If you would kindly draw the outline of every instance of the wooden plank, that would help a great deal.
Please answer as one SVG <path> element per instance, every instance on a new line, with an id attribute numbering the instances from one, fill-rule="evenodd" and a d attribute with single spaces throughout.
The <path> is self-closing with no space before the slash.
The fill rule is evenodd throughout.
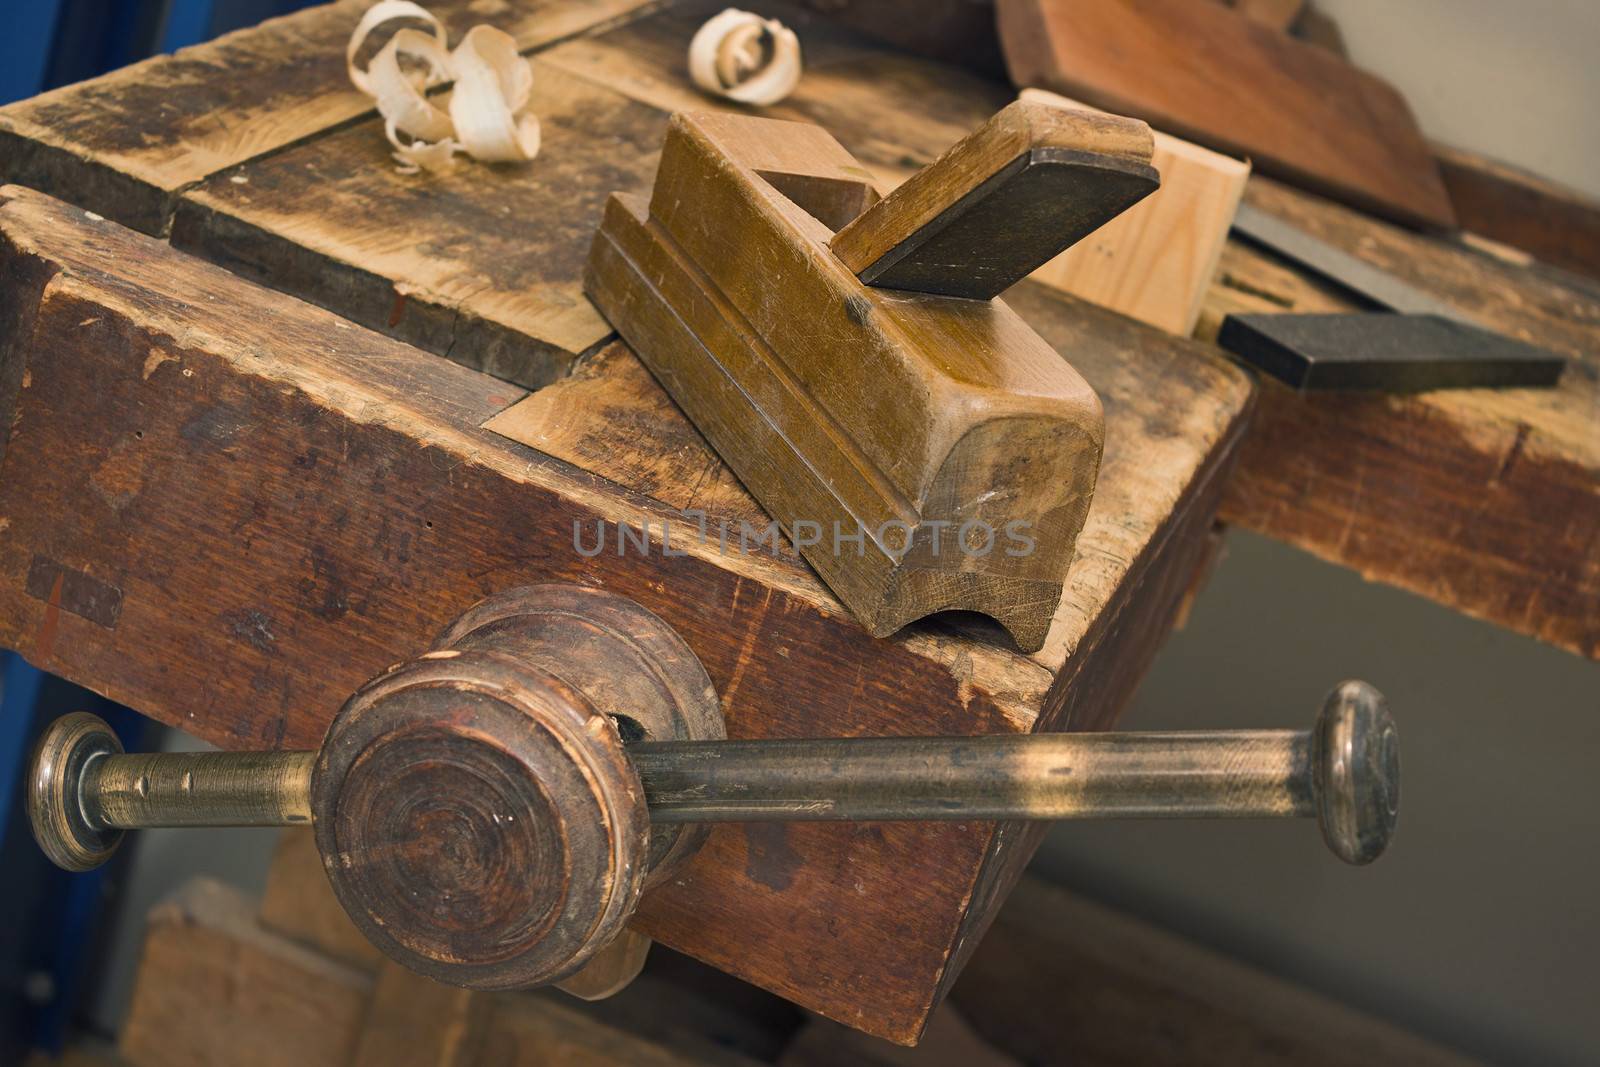
<path id="1" fill-rule="evenodd" d="M 496 1064 L 505 1067 L 540 1067 L 552 1063 L 578 1063 L 606 1067 L 685 1067 L 696 1062 L 748 1067 L 758 1061 L 716 1050 L 706 1059 L 690 1041 L 681 1050 L 604 1023 L 547 994 L 480 994 L 438 985 L 387 962 L 374 979 L 262 928 L 254 918 L 254 900 L 209 878 L 190 883 L 151 912 L 132 1001 L 121 1039 L 120 1055 L 132 1067 L 315 1067 Z"/>
<path id="2" fill-rule="evenodd" d="M 185 196 L 177 207 L 172 242 L 248 277 L 339 312 L 353 321 L 523 385 L 536 387 L 563 375 L 577 358 L 612 336 L 608 325 L 582 294 L 581 271 L 605 198 L 612 192 L 649 192 L 670 109 L 734 107 L 693 90 L 683 65 L 689 38 L 718 5 L 698 2 L 618 25 L 595 41 L 578 37 L 535 60 L 533 108 L 541 118 L 543 146 L 535 162 L 514 168 L 465 165 L 449 176 L 417 178 L 396 174 L 378 121 L 368 120 L 213 177 Z M 864 146 L 863 161 L 896 182 L 941 152 L 1006 101 L 1001 88 L 930 62 L 904 57 L 792 8 L 776 11 L 803 32 L 808 74 L 793 99 L 763 113 L 824 122 L 850 147 Z M 885 119 L 897 109 L 908 118 L 891 124 Z M 927 102 L 937 91 L 941 107 Z"/>
<path id="3" fill-rule="evenodd" d="M 1230 225 L 1250 171 L 1249 164 L 1155 129 L 1152 164 L 1161 175 L 1161 188 L 1031 274 L 1035 280 L 1183 337 L 1192 334 L 1224 247 Z M 1024 89 L 1021 98 L 1068 107 L 1081 106 L 1075 101 L 1043 90 Z"/>
<path id="4" fill-rule="evenodd" d="M 465 607 L 489 592 L 532 581 L 587 581 L 637 599 L 683 633 L 721 692 L 731 737 L 984 733 L 1106 726 L 1157 646 L 1202 550 L 1215 488 L 1241 430 L 1249 383 L 1206 350 L 1026 284 L 1010 298 L 1051 344 L 1106 368 L 1096 382 L 1108 411 L 1107 466 L 1058 617 L 1045 651 L 1059 671 L 938 624 L 872 640 L 794 559 L 777 552 L 730 556 L 692 540 L 648 554 L 579 553 L 573 530 L 682 520 L 650 496 L 479 427 L 519 395 L 512 387 L 382 337 L 36 193 L 9 186 L 0 197 L 0 265 L 18 324 L 0 380 L 18 382 L 0 482 L 0 641 L 46 668 L 228 748 L 310 747 L 354 687 L 427 641 Z M 903 1041 L 912 1041 L 1001 888 L 988 873 L 1006 835 L 990 824 L 721 826 L 684 873 L 644 901 L 640 931 L 842 1021 Z M 689 435 L 602 396 L 574 423 L 603 431 L 608 452 L 638 454 L 634 469 L 668 471 L 667 443 Z M 113 626 L 85 618 L 75 600 L 29 594 L 25 577 L 38 556 L 122 594 Z M 191 664 L 225 665 L 196 679 Z"/>
<path id="5" fill-rule="evenodd" d="M 492 997 L 475 991 L 441 984 L 386 960 L 377 972 L 350 1067 L 471 1067 L 480 1060 L 487 1033 Z"/>
<path id="6" fill-rule="evenodd" d="M 208 1067 L 222 1063 L 258 1067 L 346 1067 L 356 1046 L 371 989 L 371 978 L 258 928 L 251 899 L 211 879 L 193 881 L 150 912 L 133 994 L 120 1039 L 120 1055 L 135 1067 Z"/>
<path id="7" fill-rule="evenodd" d="M 1571 188 L 1516 167 L 1462 149 L 1436 144 L 1432 146 L 1459 222 L 1463 229 L 1528 252 L 1550 265 L 1600 279 L 1600 201 Z"/>
<path id="8" fill-rule="evenodd" d="M 787 1043 L 803 1017 L 799 1009 L 757 989 L 660 946 L 654 946 L 643 973 L 621 992 L 601 1002 L 583 1003 L 551 989 L 529 995 L 549 999 L 598 1022 L 713 1065 L 744 1067 L 753 1059 L 770 1061 Z M 310 828 L 293 828 L 283 831 L 273 857 L 260 907 L 260 927 L 374 975 L 390 965 L 359 933 L 330 890 Z M 494 1012 L 498 996 L 479 997 Z M 374 1017 L 369 1010 L 367 1025 L 370 1030 Z"/>
<path id="9" fill-rule="evenodd" d="M 1387 217 L 1421 227 L 1448 228 L 1455 224 L 1450 204 L 1432 157 L 1402 96 L 1389 85 L 1319 48 L 1291 38 L 1220 5 L 1180 0 L 999 0 L 999 26 L 1010 72 L 1017 85 L 1050 89 L 1112 111 L 1145 119 L 1154 127 L 1254 161 L 1257 168 Z"/>
<path id="10" fill-rule="evenodd" d="M 1091 1063 L 1249 1067 L 1286 1064 L 1344 1067 L 1389 1064 L 1417 1067 L 1465 1067 L 1470 1061 L 1457 1053 L 1121 913 L 1033 879 L 1022 880 L 951 997 L 979 1034 L 1019 1061 L 1042 1066 Z M 1040 996 L 1048 996 L 1049 1010 L 1040 1010 Z"/>
<path id="11" fill-rule="evenodd" d="M 525 386 L 538 386 L 565 374 L 572 359 L 611 336 L 610 327 L 582 294 L 581 270 L 605 197 L 615 190 L 647 190 L 659 155 L 665 115 L 536 61 L 532 108 L 541 117 L 542 151 L 526 166 L 463 165 L 447 176 L 400 176 L 389 160 L 389 147 L 376 120 L 363 122 L 204 183 L 179 204 L 171 235 L 174 245 L 221 263 L 237 273 L 337 311 L 360 324 Z"/>
<path id="12" fill-rule="evenodd" d="M 354 89 L 345 75 L 344 45 L 370 0 L 340 0 L 244 29 L 171 55 L 156 56 L 84 83 L 67 86 L 0 108 L 0 181 L 29 185 L 150 234 L 166 233 L 176 199 L 187 188 L 209 176 L 374 112 L 370 99 Z M 472 26 L 484 22 L 509 32 L 524 51 L 550 44 L 631 12 L 645 0 L 490 0 L 435 0 L 427 5 L 456 42 Z"/>
<path id="13" fill-rule="evenodd" d="M 258 913 L 263 927 L 363 971 L 377 972 L 385 957 L 360 933 L 338 902 L 321 861 L 311 828 L 292 828 L 282 832 L 275 847 Z"/>
<path id="14" fill-rule="evenodd" d="M 1251 180 L 1245 200 L 1445 301 L 1492 330 L 1547 348 L 1573 361 L 1555 389 L 1451 390 L 1413 395 L 1302 396 L 1270 381 L 1262 382 L 1258 411 L 1222 509 L 1228 521 L 1289 542 L 1322 557 L 1465 612 L 1593 658 L 1600 654 L 1600 493 L 1600 299 L 1448 243 L 1411 234 L 1260 178 Z M 1354 305 L 1327 285 L 1307 280 L 1261 251 L 1230 243 L 1198 332 L 1213 333 L 1227 312 L 1348 310 Z"/>
<path id="15" fill-rule="evenodd" d="M 1293 28 L 1306 6 L 1306 0 L 1228 0 L 1229 6 L 1251 20 L 1276 32 L 1287 33 Z"/>

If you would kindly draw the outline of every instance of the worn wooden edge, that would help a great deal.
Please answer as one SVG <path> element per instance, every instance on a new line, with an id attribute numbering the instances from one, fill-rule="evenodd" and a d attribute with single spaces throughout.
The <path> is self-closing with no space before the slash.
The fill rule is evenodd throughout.
<path id="1" fill-rule="evenodd" d="M 210 878 L 190 881 L 149 912 L 131 1001 L 119 1038 L 119 1054 L 134 1067 L 228 1061 L 263 1042 L 272 1042 L 277 1053 L 304 1067 L 344 1067 L 354 1050 L 372 986 L 371 976 L 261 929 L 255 920 L 253 899 Z"/>
<path id="2" fill-rule="evenodd" d="M 1035 280 L 1127 314 L 1179 336 L 1190 336 L 1198 322 L 1207 292 L 1216 274 L 1231 223 L 1251 170 L 1251 163 L 1154 129 L 1151 164 L 1161 173 L 1162 188 L 1031 274 Z M 1169 279 L 1177 265 L 1186 265 L 1183 300 L 1157 303 L 1148 299 L 1151 275 L 1158 285 Z M 1023 88 L 1019 98 L 1053 106 L 1081 108 L 1088 106 L 1047 90 Z M 1121 279 L 1120 294 L 1104 288 L 1112 279 Z M 1194 176 L 1198 172 L 1211 176 L 1205 188 Z M 1203 228 L 1186 232 L 1179 228 L 1185 223 Z M 1183 210 L 1169 206 L 1176 197 Z M 1147 275 L 1135 281 L 1137 271 Z"/>
<path id="3" fill-rule="evenodd" d="M 1220 512 L 1225 520 L 1300 547 L 1317 556 L 1467 614 L 1591 658 L 1600 657 L 1600 497 L 1594 493 L 1600 462 L 1600 298 L 1445 242 L 1403 231 L 1262 178 L 1251 178 L 1246 198 L 1454 306 L 1486 327 L 1565 355 L 1570 365 L 1555 389 L 1447 390 L 1407 395 L 1305 396 L 1264 380 L 1256 417 Z M 1356 308 L 1350 297 L 1240 241 L 1229 241 L 1197 332 L 1212 337 L 1227 313 L 1340 311 Z"/>
<path id="4" fill-rule="evenodd" d="M 247 27 L 175 53 L 157 55 L 84 82 L 66 86 L 0 108 L 0 182 L 32 186 L 151 235 L 166 235 L 180 195 L 210 176 L 376 115 L 375 104 L 343 78 L 343 45 L 369 3 L 365 0 L 335 0 Z M 454 43 L 473 25 L 487 22 L 509 32 L 522 52 L 530 53 L 590 32 L 599 32 L 662 6 L 664 0 L 547 0 L 536 5 L 482 4 L 467 0 L 434 0 L 430 4 Z M 133 111 L 159 114 L 164 132 L 128 140 L 123 97 L 139 98 Z M 191 130 L 207 144 L 185 150 L 177 134 Z M 285 70 L 283 84 L 271 79 Z"/>
<path id="5" fill-rule="evenodd" d="M 438 397 L 410 395 L 380 374 L 364 375 L 367 360 L 429 361 L 431 357 L 378 336 L 362 336 L 332 313 L 312 312 L 306 318 L 326 328 L 356 334 L 366 349 L 319 358 L 306 352 L 277 352 L 231 333 L 233 325 L 266 341 L 274 312 L 305 316 L 308 309 L 291 298 L 256 287 L 221 270 L 82 213 L 30 190 L 6 186 L 0 189 L 0 232 L 7 245 L 0 252 L 6 262 L 34 268 L 34 279 L 49 274 L 34 306 L 72 298 L 98 303 L 128 322 L 166 330 L 172 350 L 209 351 L 250 375 L 294 389 L 356 423 L 417 434 L 418 444 L 498 475 L 512 485 L 532 486 L 614 523 L 669 517 L 655 502 L 513 442 L 460 421 L 461 408 L 436 408 Z M 152 304 L 96 265 L 97 252 L 169 262 L 215 285 L 214 291 L 259 309 L 259 318 L 205 321 L 182 316 L 182 304 L 173 304 L 165 322 L 149 320 Z M 1012 716 L 1015 729 L 1028 729 L 1034 719 L 1023 694 L 1043 695 L 1050 672 L 1011 652 L 933 633 L 914 633 L 890 642 L 867 641 L 871 647 L 905 646 L 914 655 L 950 656 L 956 646 L 968 646 L 960 658 L 972 668 L 967 678 L 980 686 L 984 670 L 994 668 L 1005 682 L 996 689 L 1018 697 Z M 823 617 L 853 629 L 836 601 L 801 566 L 766 555 L 727 556 L 708 545 L 689 542 L 683 556 L 725 571 L 735 564 L 742 576 L 803 603 Z M 89 228 L 82 254 L 63 254 L 55 233 L 73 226 Z M 446 375 L 492 394 L 497 384 L 464 371 Z M 495 409 L 507 408 L 520 394 L 503 387 Z M 5 368 L 19 379 L 28 372 L 25 366 Z M 160 296 L 178 298 L 181 281 Z M 451 364 L 429 365 L 430 372 L 446 373 Z"/>
<path id="6" fill-rule="evenodd" d="M 131 1005 L 121 1036 L 120 1056 L 131 1067 L 169 1067 L 174 1064 L 226 1064 L 248 1067 L 293 1063 L 301 1067 L 466 1067 L 483 1062 L 525 1067 L 561 1062 L 638 1067 L 685 1067 L 692 1063 L 748 1067 L 760 1061 L 719 1046 L 689 1027 L 639 1035 L 626 1028 L 627 1019 L 585 1010 L 560 995 L 516 993 L 486 994 L 434 983 L 386 961 L 369 969 L 351 968 L 260 923 L 250 896 L 210 878 L 188 881 L 149 912 Z"/>
<path id="7" fill-rule="evenodd" d="M 189 191 L 176 202 L 170 225 L 173 246 L 211 261 L 243 277 L 323 307 L 355 323 L 527 389 L 536 389 L 567 375 L 573 362 L 596 350 L 613 336 L 602 324 L 589 345 L 574 351 L 570 340 L 542 338 L 520 324 L 480 312 L 463 301 L 367 267 L 341 249 L 322 248 L 271 230 L 235 213 L 202 186 Z"/>
<path id="8" fill-rule="evenodd" d="M 1435 142 L 1432 147 L 1462 229 L 1519 249 L 1553 266 L 1578 273 L 1592 279 L 1600 279 L 1600 201 L 1553 180 L 1477 153 Z"/>

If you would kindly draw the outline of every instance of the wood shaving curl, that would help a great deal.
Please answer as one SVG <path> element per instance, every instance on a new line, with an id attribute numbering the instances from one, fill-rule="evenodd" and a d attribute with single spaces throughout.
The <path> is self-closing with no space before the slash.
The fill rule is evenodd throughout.
<path id="1" fill-rule="evenodd" d="M 443 173 L 455 168 L 458 152 L 486 162 L 524 162 L 534 159 L 541 145 L 538 117 L 528 112 L 534 73 L 509 34 L 488 25 L 475 26 L 450 52 L 442 25 L 429 11 L 411 0 L 380 0 L 362 15 L 347 46 L 347 69 L 353 85 L 376 101 L 400 174 Z M 427 23 L 429 33 L 409 26 L 398 30 L 363 69 L 356 65 L 356 56 L 376 28 L 399 18 Z M 431 87 L 454 81 L 447 110 L 440 108 L 427 93 Z"/>
<path id="2" fill-rule="evenodd" d="M 729 8 L 707 21 L 696 33 L 690 44 L 688 61 L 691 78 L 699 88 L 742 103 L 764 106 L 776 103 L 792 93 L 802 73 L 801 51 L 796 35 L 776 19 L 764 19 L 750 12 Z"/>

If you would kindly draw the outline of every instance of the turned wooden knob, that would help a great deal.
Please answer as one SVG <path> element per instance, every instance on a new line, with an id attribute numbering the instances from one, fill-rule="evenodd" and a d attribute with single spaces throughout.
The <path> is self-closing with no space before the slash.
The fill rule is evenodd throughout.
<path id="1" fill-rule="evenodd" d="M 333 889 L 357 926 L 389 957 L 436 980 L 483 989 L 508 989 L 558 981 L 575 971 L 617 935 L 631 916 L 650 871 L 663 869 L 696 845 L 700 828 L 663 827 L 654 844 L 643 788 L 623 749 L 619 727 L 656 740 L 722 737 L 714 690 L 697 660 L 663 622 L 633 602 L 590 588 L 542 586 L 521 589 L 479 604 L 441 637 L 434 650 L 390 670 L 356 693 L 332 722 L 315 764 L 310 799 L 317 840 Z"/>

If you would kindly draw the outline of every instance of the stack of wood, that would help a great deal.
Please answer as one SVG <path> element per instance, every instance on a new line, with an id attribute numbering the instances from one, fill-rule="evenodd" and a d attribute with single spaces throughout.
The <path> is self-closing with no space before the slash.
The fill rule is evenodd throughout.
<path id="1" fill-rule="evenodd" d="M 489 995 L 438 985 L 386 961 L 361 937 L 332 896 L 308 831 L 284 832 L 261 901 L 212 880 L 195 880 L 151 911 L 136 986 L 117 1052 L 128 1067 L 346 1067 L 452 1067 L 562 1064 L 822 1067 L 839 1063 L 874 1065 L 1166 1064 L 1463 1065 L 1468 1061 L 1436 1045 L 1097 904 L 1031 879 L 1024 879 L 916 1049 L 900 1047 L 803 1013 L 777 998 L 660 948 L 636 983 L 610 1000 L 584 1003 L 554 990 Z"/>

